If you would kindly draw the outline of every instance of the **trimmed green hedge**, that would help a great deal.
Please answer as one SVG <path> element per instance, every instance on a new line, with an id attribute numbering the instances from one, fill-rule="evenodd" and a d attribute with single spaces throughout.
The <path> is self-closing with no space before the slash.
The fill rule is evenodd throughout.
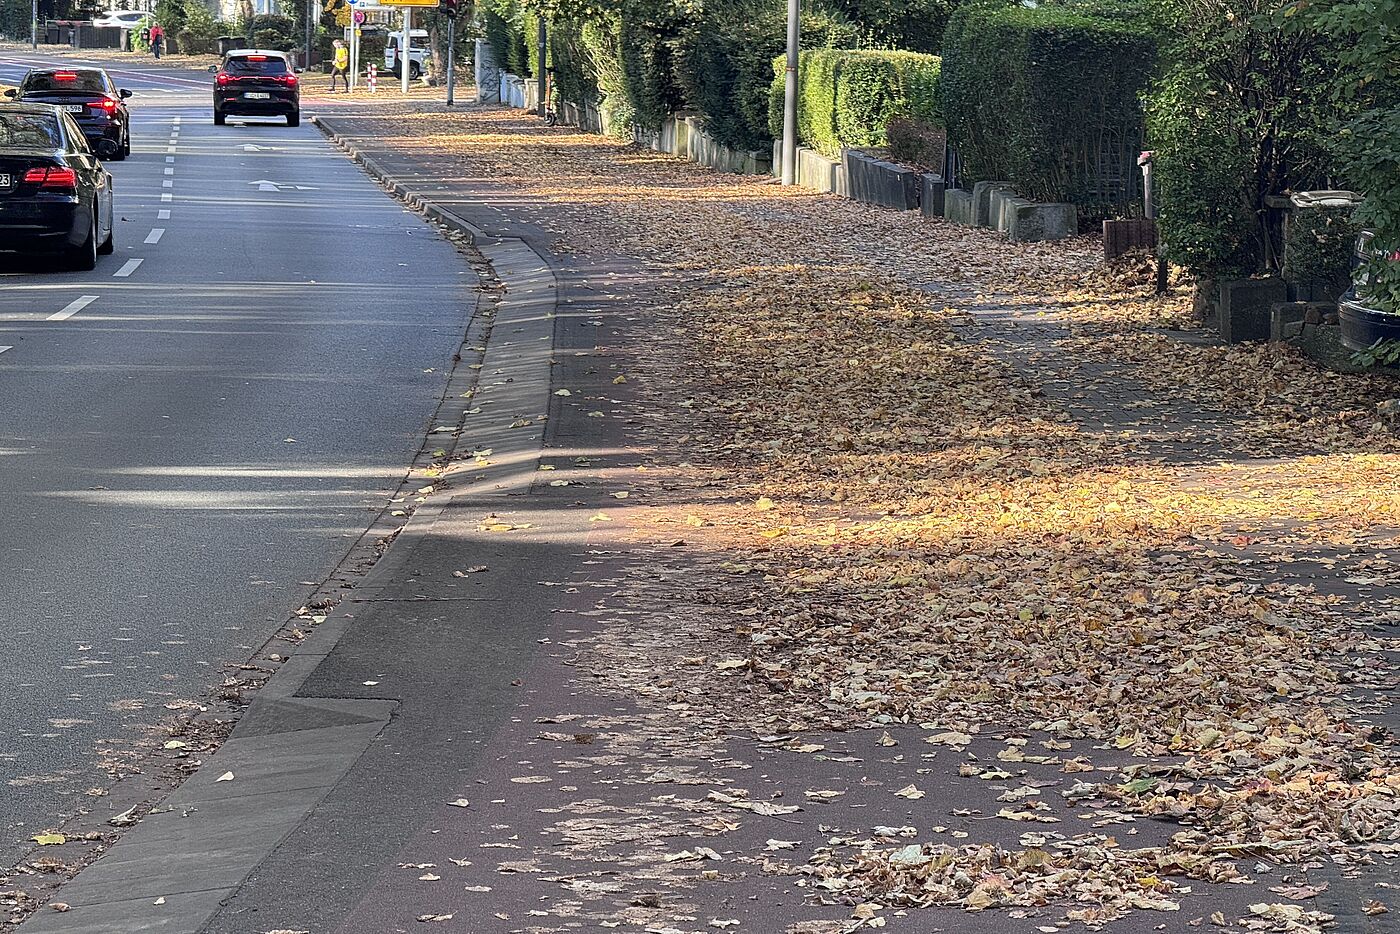
<path id="1" fill-rule="evenodd" d="M 710 7 L 684 30 L 677 42 L 676 75 L 687 105 L 703 114 L 707 130 L 719 142 L 740 149 L 767 149 L 773 141 L 769 129 L 771 62 L 783 49 L 786 36 L 786 7 L 770 0 L 732 0 L 723 7 Z M 809 48 L 832 47 L 855 42 L 855 28 L 838 17 L 820 11 L 803 14 L 802 41 Z"/>
<path id="2" fill-rule="evenodd" d="M 943 126 L 939 57 L 910 52 L 842 50 L 803 51 L 799 65 L 798 135 L 801 143 L 832 158 L 838 158 L 843 147 L 864 148 L 887 145 L 890 121 L 899 120 L 926 127 Z M 779 58 L 774 63 L 776 75 L 770 93 L 770 128 L 775 136 L 781 136 L 786 60 Z"/>
<path id="3" fill-rule="evenodd" d="M 978 3 L 962 6 L 952 16 L 945 34 L 942 83 L 950 144 L 957 147 L 968 180 L 1003 180 L 1012 183 L 1020 194 L 1035 201 L 1076 203 L 1087 216 L 1127 212 L 1141 197 L 1136 159 L 1143 147 L 1144 123 L 1140 99 L 1154 75 L 1157 44 L 1152 26 L 1129 8 L 1115 4 L 1082 2 L 1069 6 L 1043 5 L 1035 8 Z"/>

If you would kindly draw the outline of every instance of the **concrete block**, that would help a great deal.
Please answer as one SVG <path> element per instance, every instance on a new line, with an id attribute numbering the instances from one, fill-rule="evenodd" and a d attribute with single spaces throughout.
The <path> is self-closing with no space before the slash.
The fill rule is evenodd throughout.
<path id="1" fill-rule="evenodd" d="M 944 216 L 946 183 L 939 174 L 928 173 L 921 176 L 921 183 L 920 204 L 923 215 L 927 218 Z"/>
<path id="2" fill-rule="evenodd" d="M 1304 302 L 1285 302 L 1272 305 L 1270 311 L 1270 342 L 1279 343 L 1288 341 L 1300 335 L 1304 325 L 1308 320 L 1308 305 Z"/>
<path id="3" fill-rule="evenodd" d="M 1011 188 L 994 187 L 987 190 L 988 205 L 985 225 L 1001 232 L 1008 232 L 1014 222 L 1015 210 L 1018 206 L 1032 204 L 1028 200 L 1019 198 Z"/>
<path id="4" fill-rule="evenodd" d="M 1280 277 L 1225 280 L 1219 282 L 1218 326 L 1222 338 L 1228 343 L 1269 340 L 1273 306 L 1287 301 L 1287 285 Z"/>
<path id="5" fill-rule="evenodd" d="M 991 226 L 990 201 L 991 193 L 995 190 L 1013 190 L 1008 182 L 976 182 L 972 190 L 973 200 L 973 225 L 986 227 Z"/>
<path id="6" fill-rule="evenodd" d="M 850 197 L 859 201 L 900 210 L 917 210 L 919 206 L 920 186 L 918 174 L 905 167 L 877 160 L 851 150 L 843 150 L 842 164 L 846 171 Z"/>
<path id="7" fill-rule="evenodd" d="M 944 209 L 944 216 L 951 222 L 965 226 L 973 226 L 974 207 L 973 202 L 973 193 L 967 190 L 954 188 L 945 190 Z"/>
<path id="8" fill-rule="evenodd" d="M 1058 240 L 1075 235 L 1079 231 L 1076 206 L 1069 203 L 1054 203 L 1044 204 L 1027 202 L 1022 199 L 1014 199 L 1007 202 L 1008 215 L 1006 230 L 1011 240 L 1024 242 Z"/>

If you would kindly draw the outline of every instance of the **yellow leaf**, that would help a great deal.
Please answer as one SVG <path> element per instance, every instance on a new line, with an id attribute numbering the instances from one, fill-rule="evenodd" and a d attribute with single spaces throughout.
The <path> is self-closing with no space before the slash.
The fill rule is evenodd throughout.
<path id="1" fill-rule="evenodd" d="M 61 845 L 66 842 L 66 835 L 59 833 L 40 833 L 31 838 L 40 846 Z"/>

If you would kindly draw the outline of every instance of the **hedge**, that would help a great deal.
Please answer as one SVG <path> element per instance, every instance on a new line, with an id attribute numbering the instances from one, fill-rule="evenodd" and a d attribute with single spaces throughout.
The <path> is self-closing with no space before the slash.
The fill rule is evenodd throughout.
<path id="1" fill-rule="evenodd" d="M 704 115 L 707 132 L 722 144 L 748 150 L 769 148 L 773 138 L 769 130 L 770 88 L 773 77 L 771 62 L 783 50 L 786 36 L 786 7 L 770 0 L 734 0 L 722 7 L 711 6 L 685 29 L 677 41 L 676 74 L 687 105 Z M 821 11 L 811 11 L 803 14 L 802 37 L 805 48 L 824 48 L 853 44 L 857 37 L 856 29 L 840 17 Z"/>
<path id="2" fill-rule="evenodd" d="M 1141 199 L 1137 158 L 1144 145 L 1144 123 L 1139 100 L 1154 75 L 1157 43 L 1152 27 L 1125 7 L 1106 4 L 1044 5 L 1034 8 L 973 3 L 954 11 L 945 33 L 942 82 L 950 145 L 957 147 L 966 179 L 1010 181 L 1021 195 L 1036 201 L 1076 203 L 1087 217 L 1124 212 Z"/>
<path id="3" fill-rule="evenodd" d="M 942 127 L 943 121 L 939 57 L 916 53 L 892 51 L 818 50 L 803 52 L 799 61 L 798 116 L 798 135 L 802 144 L 837 159 L 843 147 L 862 148 L 885 146 L 889 141 L 888 130 L 893 120 L 924 127 Z M 782 129 L 786 61 L 781 58 L 774 61 L 775 78 L 770 93 L 770 129 L 779 137 Z"/>

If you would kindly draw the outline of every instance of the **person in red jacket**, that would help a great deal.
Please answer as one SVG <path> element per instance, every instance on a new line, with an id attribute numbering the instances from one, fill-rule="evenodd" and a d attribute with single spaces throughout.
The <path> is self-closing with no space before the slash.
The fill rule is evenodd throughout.
<path id="1" fill-rule="evenodd" d="M 163 28 L 160 24 L 154 23 L 150 30 L 150 45 L 155 58 L 158 59 L 161 57 L 165 35 Z"/>

